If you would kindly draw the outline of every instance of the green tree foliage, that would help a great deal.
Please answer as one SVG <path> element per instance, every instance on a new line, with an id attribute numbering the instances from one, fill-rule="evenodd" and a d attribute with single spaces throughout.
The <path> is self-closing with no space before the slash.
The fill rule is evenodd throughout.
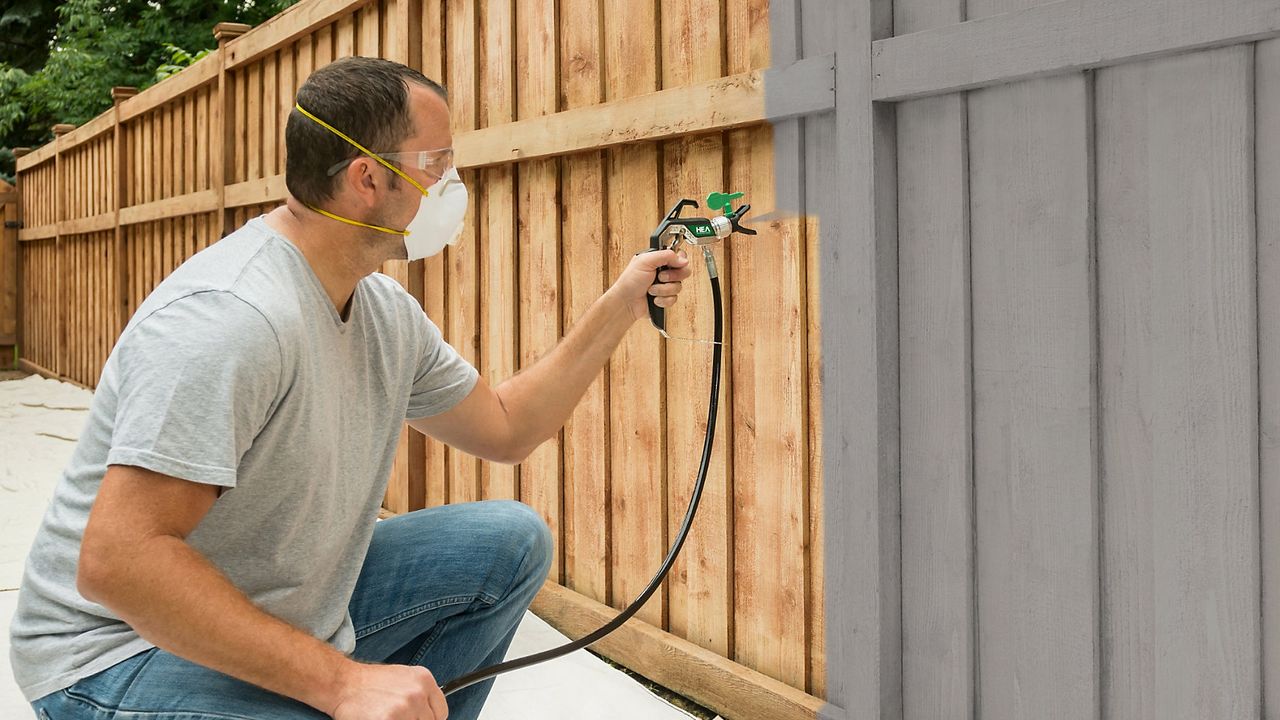
<path id="1" fill-rule="evenodd" d="M 52 138 L 50 127 L 59 122 L 83 124 L 111 106 L 110 88 L 123 85 L 145 88 L 195 62 L 217 44 L 210 31 L 217 22 L 241 22 L 257 26 L 297 0 L 71 0 L 62 3 L 18 0 L 0 3 L 0 175 L 10 180 L 14 169 L 11 147 L 39 146 Z"/>

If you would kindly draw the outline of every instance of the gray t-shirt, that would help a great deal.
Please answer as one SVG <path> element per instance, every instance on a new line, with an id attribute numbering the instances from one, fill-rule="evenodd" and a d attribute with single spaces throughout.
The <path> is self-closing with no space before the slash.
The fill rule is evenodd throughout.
<path id="1" fill-rule="evenodd" d="M 11 660 L 17 682 L 30 702 L 153 646 L 109 610 L 80 596 L 75 581 L 81 541 L 91 507 L 108 464 L 133 465 L 191 481 L 227 487 L 186 540 L 263 610 L 350 654 L 356 644 L 348 607 L 386 487 L 403 421 L 447 411 L 472 391 L 479 373 L 449 346 L 415 300 L 393 280 L 376 272 L 358 283 L 344 324 L 301 252 L 259 217 L 183 264 L 157 287 L 133 316 L 104 367 L 86 425 L 46 511 L 26 564 L 11 632 Z"/>

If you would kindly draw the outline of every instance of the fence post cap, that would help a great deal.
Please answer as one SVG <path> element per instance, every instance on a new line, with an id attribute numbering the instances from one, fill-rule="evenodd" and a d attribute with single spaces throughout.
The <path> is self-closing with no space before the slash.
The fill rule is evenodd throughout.
<path id="1" fill-rule="evenodd" d="M 55 136 L 61 136 L 75 129 L 75 124 L 60 123 L 52 126 L 51 129 Z"/>
<path id="2" fill-rule="evenodd" d="M 220 45 L 244 34 L 251 30 L 252 26 L 242 23 L 222 22 L 216 24 L 213 29 L 213 35 Z"/>
<path id="3" fill-rule="evenodd" d="M 115 86 L 110 91 L 112 100 L 117 103 L 134 96 L 139 92 L 138 88 L 130 86 Z"/>
<path id="4" fill-rule="evenodd" d="M 27 147 L 17 147 L 12 149 L 12 152 L 15 158 L 19 158 L 25 156 L 31 152 L 31 148 Z"/>

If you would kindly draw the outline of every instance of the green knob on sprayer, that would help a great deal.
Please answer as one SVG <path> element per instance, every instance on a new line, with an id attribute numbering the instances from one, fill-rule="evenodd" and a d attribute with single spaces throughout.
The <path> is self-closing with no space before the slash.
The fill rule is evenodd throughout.
<path id="1" fill-rule="evenodd" d="M 731 193 L 713 192 L 708 195 L 706 202 L 708 208 L 712 210 L 718 210 L 727 215 L 732 214 L 732 201 L 745 195 L 741 192 Z"/>

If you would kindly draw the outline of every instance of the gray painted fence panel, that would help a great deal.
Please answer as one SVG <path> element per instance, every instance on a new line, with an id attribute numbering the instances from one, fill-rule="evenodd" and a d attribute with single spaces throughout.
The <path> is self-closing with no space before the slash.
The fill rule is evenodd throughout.
<path id="1" fill-rule="evenodd" d="M 1256 132 L 1257 142 L 1256 175 L 1257 189 L 1259 354 L 1260 465 L 1262 576 L 1261 608 L 1263 656 L 1264 717 L 1268 720 L 1280 720 L 1280 39 L 1257 44 L 1256 57 Z"/>
<path id="2" fill-rule="evenodd" d="M 907 719 L 974 718 L 974 593 L 971 358 L 970 349 L 968 206 L 964 97 L 953 95 L 905 103 L 898 107 L 899 239 L 900 274 L 902 551 L 904 714 Z"/>
<path id="3" fill-rule="evenodd" d="M 1098 706 L 1096 495 L 1091 275 L 1090 124 L 1088 83 L 1077 75 L 989 88 L 969 95 L 972 237 L 974 437 L 977 531 L 979 682 L 983 718 L 1094 718 Z"/>
<path id="4" fill-rule="evenodd" d="M 974 568 L 969 242 L 966 99 L 958 94 L 897 105 L 898 155 L 901 451 L 903 666 L 904 717 L 909 720 L 970 720 L 975 717 Z M 895 31 L 900 34 L 963 21 L 963 7 L 960 1 L 904 0 L 895 6 Z"/>
<path id="5" fill-rule="evenodd" d="M 1280 719 L 1280 39 L 1198 50 L 1077 72 L 904 103 L 872 103 L 863 74 L 880 6 L 868 0 L 846 3 L 803 0 L 803 53 L 837 52 L 837 114 L 804 120 L 806 210 L 822 222 L 824 408 L 829 654 L 833 696 L 849 718 Z M 1032 7 L 1037 0 L 894 0 L 895 35 Z M 1147 0 L 1086 1 L 1064 16 L 1072 28 L 1117 5 L 1148 12 Z M 1214 3 L 1224 24 L 1257 9 L 1255 3 Z M 897 323 L 882 301 L 892 282 L 889 249 L 895 250 Z M 898 407 L 894 408 L 884 365 L 896 349 Z M 896 453 L 900 525 L 895 528 L 891 459 Z M 893 613 L 894 581 L 900 581 L 901 626 Z M 887 427 L 896 409 L 900 443 Z M 1052 43 L 1056 27 L 1034 37 Z"/>
<path id="6" fill-rule="evenodd" d="M 1099 73 L 1098 119 L 1101 346 L 1104 470 L 1104 630 L 1108 648 L 1106 699 L 1109 717 L 1157 720 L 1258 717 L 1259 682 L 1256 325 L 1252 159 L 1252 47 L 1240 46 L 1107 69 Z"/>

